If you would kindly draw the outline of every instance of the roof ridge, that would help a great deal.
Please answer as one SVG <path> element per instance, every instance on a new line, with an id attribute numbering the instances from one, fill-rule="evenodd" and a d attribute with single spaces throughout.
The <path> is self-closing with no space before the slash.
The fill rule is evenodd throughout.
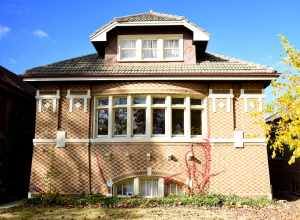
<path id="1" fill-rule="evenodd" d="M 141 15 L 150 14 L 160 16 L 172 18 L 182 19 L 186 19 L 186 17 L 184 16 L 182 16 L 170 14 L 158 12 L 151 10 L 150 11 L 137 13 L 136 14 L 132 14 L 123 16 L 114 17 L 113 20 L 117 21 L 119 19 L 123 19 L 129 17 L 139 16 Z"/>
<path id="2" fill-rule="evenodd" d="M 276 71 L 271 67 L 266 65 L 260 64 L 250 61 L 244 60 L 231 56 L 226 55 L 213 52 L 205 52 L 208 54 L 218 57 L 222 59 L 226 59 L 230 62 L 238 62 L 243 63 L 245 64 L 254 66 L 259 68 L 263 68 L 271 71 Z"/>

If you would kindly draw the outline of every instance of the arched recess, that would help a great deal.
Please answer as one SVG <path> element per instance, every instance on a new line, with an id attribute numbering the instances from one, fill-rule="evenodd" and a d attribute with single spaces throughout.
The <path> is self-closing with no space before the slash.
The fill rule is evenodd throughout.
<path id="1" fill-rule="evenodd" d="M 139 195 L 145 197 L 161 197 L 169 195 L 179 195 L 184 193 L 185 185 L 181 179 L 174 177 L 166 175 L 162 175 L 162 173 L 157 172 L 150 176 L 148 176 L 144 173 L 125 175 L 118 177 L 114 178 L 112 187 L 114 196 L 130 196 Z"/>

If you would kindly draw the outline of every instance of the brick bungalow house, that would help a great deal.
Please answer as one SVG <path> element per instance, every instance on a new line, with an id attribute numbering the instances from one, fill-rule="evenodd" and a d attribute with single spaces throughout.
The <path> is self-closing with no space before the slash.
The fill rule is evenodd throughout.
<path id="1" fill-rule="evenodd" d="M 151 12 L 115 18 L 110 22 L 97 30 L 89 38 L 95 48 L 96 53 L 30 69 L 24 75 L 24 80 L 30 83 L 38 89 L 36 95 L 37 105 L 36 124 L 30 193 L 38 193 L 53 190 L 66 194 L 97 193 L 122 196 L 139 195 L 149 197 L 180 193 L 188 191 L 217 193 L 256 197 L 271 197 L 267 152 L 264 135 L 250 112 L 262 110 L 264 88 L 268 86 L 271 80 L 278 76 L 277 72 L 264 66 L 205 51 L 209 40 L 209 34 L 184 17 Z"/>

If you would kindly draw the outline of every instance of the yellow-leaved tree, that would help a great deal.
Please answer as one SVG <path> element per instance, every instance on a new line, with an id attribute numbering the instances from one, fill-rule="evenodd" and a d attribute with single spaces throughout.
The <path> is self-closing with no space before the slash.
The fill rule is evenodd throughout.
<path id="1" fill-rule="evenodd" d="M 289 164 L 293 164 L 297 158 L 300 158 L 300 51 L 297 51 L 289 42 L 286 37 L 280 36 L 281 43 L 285 53 L 285 56 L 283 62 L 292 67 L 295 71 L 289 73 L 283 74 L 276 80 L 271 83 L 273 99 L 271 103 L 267 104 L 264 113 L 273 113 L 270 119 L 271 119 L 272 123 L 264 123 L 264 127 L 272 152 L 272 157 L 274 158 L 278 155 L 282 155 L 287 152 L 289 152 Z"/>

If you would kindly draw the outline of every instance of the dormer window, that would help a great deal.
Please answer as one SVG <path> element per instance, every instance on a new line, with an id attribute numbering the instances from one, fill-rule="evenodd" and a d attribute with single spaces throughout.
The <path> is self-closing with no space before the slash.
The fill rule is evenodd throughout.
<path id="1" fill-rule="evenodd" d="M 158 58 L 157 49 L 157 40 L 142 40 L 142 58 L 145 59 L 156 59 Z"/>
<path id="2" fill-rule="evenodd" d="M 179 58 L 180 54 L 179 39 L 174 39 L 172 40 L 164 40 L 164 57 L 167 58 Z"/>
<path id="3" fill-rule="evenodd" d="M 131 62 L 138 61 L 183 61 L 183 34 L 166 34 L 162 35 L 118 35 L 118 61 L 133 61 Z"/>
<path id="4" fill-rule="evenodd" d="M 135 40 L 124 39 L 120 41 L 120 55 L 121 59 L 135 59 L 136 57 L 136 40 Z"/>

